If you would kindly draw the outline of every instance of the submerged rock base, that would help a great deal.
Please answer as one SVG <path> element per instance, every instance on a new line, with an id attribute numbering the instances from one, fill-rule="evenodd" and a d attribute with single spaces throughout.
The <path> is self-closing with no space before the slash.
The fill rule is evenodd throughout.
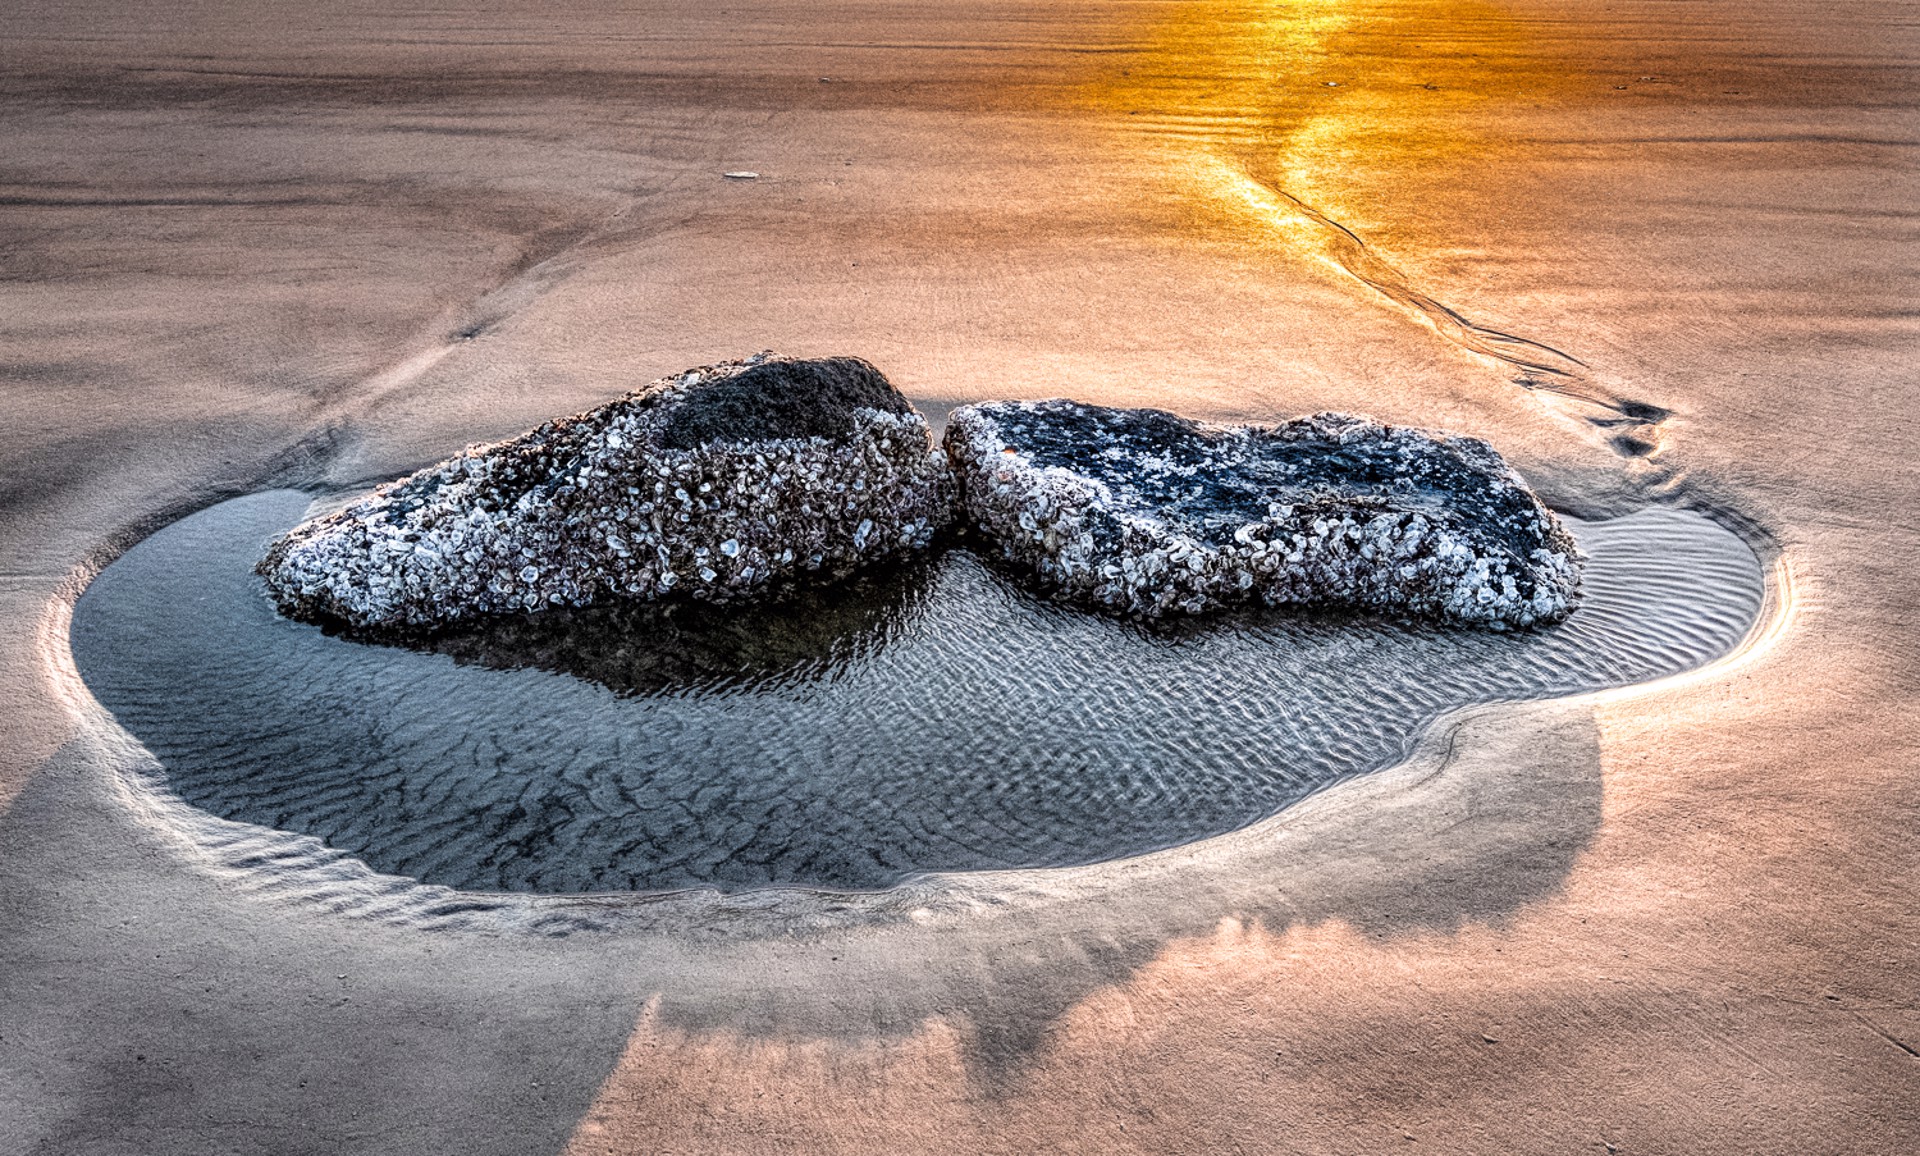
<path id="1" fill-rule="evenodd" d="M 1574 541 L 1495 450 L 1481 440 L 1390 427 L 1344 414 L 1322 414 L 1273 426 L 1213 426 L 1152 409 L 1118 409 L 1059 401 L 986 403 L 954 410 L 944 444 L 957 476 L 965 520 L 1003 557 L 1030 572 L 1057 597 L 1138 616 L 1196 613 L 1234 603 L 1337 604 L 1499 626 L 1524 626 L 1563 619 L 1576 600 L 1581 562 Z"/>
<path id="2" fill-rule="evenodd" d="M 952 509 L 951 477 L 933 449 L 928 424 L 878 370 L 860 359 L 792 360 L 763 356 L 689 370 L 614 402 L 497 444 L 473 446 L 450 460 L 389 484 L 344 510 L 304 523 L 274 542 L 257 568 L 277 604 L 288 616 L 368 627 L 421 627 L 480 614 L 588 604 L 607 597 L 648 599 L 673 594 L 718 601 L 756 596 L 793 579 L 835 577 L 873 560 L 926 546 Z"/>

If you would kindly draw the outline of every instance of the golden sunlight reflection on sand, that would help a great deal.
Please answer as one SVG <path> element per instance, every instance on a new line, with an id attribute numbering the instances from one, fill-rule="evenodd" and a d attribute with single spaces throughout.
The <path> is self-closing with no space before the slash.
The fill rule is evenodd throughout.
<path id="1" fill-rule="evenodd" d="M 1157 63 L 1106 78 L 1092 89 L 1094 107 L 1125 119 L 1170 171 L 1182 173 L 1208 206 L 1208 226 L 1279 255 L 1351 277 L 1415 321 L 1548 399 L 1574 402 L 1579 417 L 1591 406 L 1626 414 L 1631 404 L 1579 357 L 1547 342 L 1480 324 L 1425 290 L 1368 239 L 1382 197 L 1419 171 L 1430 185 L 1450 165 L 1459 180 L 1479 179 L 1458 162 L 1476 161 L 1473 174 L 1484 174 L 1486 158 L 1503 144 L 1491 125 L 1503 107 L 1571 96 L 1573 70 L 1530 46 L 1515 23 L 1485 4 L 1419 2 L 1382 11 L 1329 0 L 1260 0 L 1186 5 L 1154 38 Z M 1418 204 L 1396 204 L 1396 239 L 1416 252 L 1445 249 L 1457 239 L 1421 233 Z M 1650 424 L 1640 432 L 1645 457 L 1659 448 Z"/>
<path id="2" fill-rule="evenodd" d="M 1496 146 L 1473 122 L 1470 114 L 1501 102 L 1537 99 L 1565 86 L 1565 70 L 1545 57 L 1530 56 L 1518 27 L 1488 4 L 1416 2 L 1384 11 L 1330 0 L 1227 0 L 1182 6 L 1153 37 L 1153 59 L 1093 85 L 1091 104 L 1127 118 L 1134 127 L 1173 152 L 1214 155 L 1336 218 L 1360 209 L 1348 196 L 1361 178 L 1376 183 L 1381 172 L 1440 164 Z"/>

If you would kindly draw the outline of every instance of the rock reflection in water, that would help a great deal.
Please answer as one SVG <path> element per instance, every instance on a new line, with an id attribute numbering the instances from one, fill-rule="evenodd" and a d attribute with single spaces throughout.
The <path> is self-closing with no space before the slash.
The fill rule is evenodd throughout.
<path id="1" fill-rule="evenodd" d="M 754 689 L 768 684 L 820 678 L 866 660 L 913 624 L 923 610 L 936 567 L 924 558 L 874 568 L 832 585 L 796 588 L 774 602 L 725 606 L 696 602 L 662 603 L 617 602 L 580 608 L 560 607 L 535 613 L 474 619 L 431 631 L 327 630 L 351 641 L 445 655 L 458 664 L 501 670 L 529 669 L 568 675 L 604 686 L 624 696 Z"/>

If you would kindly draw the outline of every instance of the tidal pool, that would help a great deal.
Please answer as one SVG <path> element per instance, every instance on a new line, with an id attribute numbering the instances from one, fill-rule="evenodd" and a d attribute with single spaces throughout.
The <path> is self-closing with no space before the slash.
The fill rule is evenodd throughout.
<path id="1" fill-rule="evenodd" d="M 964 548 L 775 605 L 751 609 L 607 607 L 503 620 L 405 640 L 358 641 L 279 617 L 250 569 L 269 538 L 304 517 L 310 496 L 283 490 L 225 502 L 158 531 L 103 571 L 76 604 L 71 639 L 78 669 L 95 696 L 163 765 L 166 788 L 194 807 L 224 818 L 310 835 L 385 872 L 468 890 L 558 893 L 784 886 L 876 890 L 918 873 L 1086 864 L 1188 843 L 1253 824 L 1326 785 L 1399 761 L 1434 718 L 1468 704 L 1555 697 L 1640 682 L 1697 667 L 1735 648 L 1755 621 L 1765 593 L 1760 561 L 1737 536 L 1697 513 L 1657 508 L 1608 522 L 1567 522 L 1589 556 L 1583 605 L 1558 627 L 1506 634 L 1347 615 L 1256 612 L 1151 627 L 1060 607 L 1027 594 Z"/>

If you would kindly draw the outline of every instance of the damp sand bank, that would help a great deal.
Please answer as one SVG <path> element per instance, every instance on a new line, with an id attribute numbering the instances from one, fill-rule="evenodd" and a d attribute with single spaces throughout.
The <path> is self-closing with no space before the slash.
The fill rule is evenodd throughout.
<path id="1" fill-rule="evenodd" d="M 482 4 L 403 15 L 341 5 L 19 5 L 0 44 L 0 268 L 0 680 L 8 705 L 0 770 L 0 1121 L 26 1152 L 206 1153 L 308 1139 L 326 1152 L 983 1151 L 1382 1150 L 1415 1142 L 1463 1150 L 1883 1153 L 1920 1148 L 1914 1090 L 1916 627 L 1915 323 L 1916 61 L 1909 7 L 1898 3 L 832 4 L 760 1 L 724 7 Z M 121 788 L 141 759 L 73 675 L 66 622 L 80 581 L 152 529 L 243 492 L 371 484 L 714 357 L 763 348 L 872 356 L 924 411 L 987 397 L 1063 395 L 1243 422 L 1331 408 L 1488 437 L 1557 507 L 1597 516 L 1658 502 L 1703 502 L 1755 544 L 1769 570 L 1768 631 L 1696 678 L 1456 716 L 1398 768 L 1328 789 L 1237 835 L 1081 873 L 989 872 L 937 895 L 913 883 L 831 912 L 749 893 L 605 934 L 491 935 L 453 900 L 429 930 L 326 894 L 261 890 L 181 841 Z M 571 929 L 595 921 L 595 904 L 552 900 Z"/>

